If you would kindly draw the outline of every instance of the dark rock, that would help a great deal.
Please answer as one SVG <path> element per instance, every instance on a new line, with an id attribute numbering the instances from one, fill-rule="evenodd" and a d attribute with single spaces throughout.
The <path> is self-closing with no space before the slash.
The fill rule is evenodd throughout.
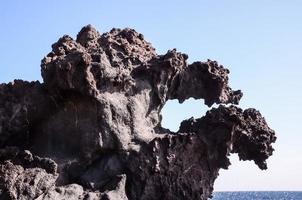
<path id="1" fill-rule="evenodd" d="M 12 83 L 0 85 L 0 199 L 110 199 L 148 200 L 157 199 L 206 199 L 211 196 L 213 185 L 220 168 L 227 169 L 230 164 L 228 157 L 230 153 L 238 153 L 241 160 L 253 160 L 262 169 L 266 169 L 266 159 L 272 155 L 273 149 L 271 145 L 276 139 L 274 131 L 269 128 L 261 114 L 254 109 L 241 110 L 233 105 L 228 106 L 224 104 L 238 104 L 242 94 L 240 90 L 234 91 L 228 86 L 228 70 L 214 61 L 187 63 L 188 56 L 171 49 L 164 55 L 157 55 L 151 44 L 144 40 L 144 36 L 131 29 L 114 29 L 101 35 L 89 24 L 81 30 L 75 40 L 66 35 L 52 45 L 52 51 L 42 60 L 41 70 L 44 83 L 16 80 Z M 178 132 L 174 133 L 162 127 L 160 113 L 166 101 L 170 99 L 178 99 L 180 103 L 191 97 L 205 100 L 206 105 L 220 104 L 218 108 L 211 108 L 203 118 L 183 120 Z"/>

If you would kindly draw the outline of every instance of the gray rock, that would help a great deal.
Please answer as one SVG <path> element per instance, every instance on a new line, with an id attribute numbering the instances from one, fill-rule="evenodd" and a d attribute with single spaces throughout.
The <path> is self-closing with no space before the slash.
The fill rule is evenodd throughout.
<path id="1" fill-rule="evenodd" d="M 230 153 L 238 153 L 241 160 L 252 160 L 262 169 L 266 169 L 266 160 L 273 152 L 272 144 L 276 139 L 274 131 L 270 129 L 261 114 L 255 109 L 243 110 L 231 104 L 238 104 L 242 96 L 241 90 L 233 91 L 228 85 L 228 70 L 214 61 L 187 63 L 188 55 L 170 49 L 165 55 L 157 55 L 150 43 L 144 40 L 144 36 L 131 29 L 112 29 L 109 33 L 100 34 L 89 24 L 81 30 L 75 40 L 66 35 L 52 45 L 52 51 L 41 61 L 41 71 L 44 83 L 18 80 L 0 86 L 0 199 L 36 199 L 41 200 L 60 199 L 145 200 L 162 199 L 171 200 L 200 199 L 204 200 L 211 196 L 214 182 L 221 168 L 227 169 L 230 164 L 228 157 Z M 180 128 L 176 133 L 161 127 L 161 110 L 168 100 L 176 99 L 181 103 L 191 97 L 197 99 L 204 99 L 205 103 L 209 107 L 216 103 L 220 107 L 211 109 L 200 119 L 189 119 L 182 122 Z"/>

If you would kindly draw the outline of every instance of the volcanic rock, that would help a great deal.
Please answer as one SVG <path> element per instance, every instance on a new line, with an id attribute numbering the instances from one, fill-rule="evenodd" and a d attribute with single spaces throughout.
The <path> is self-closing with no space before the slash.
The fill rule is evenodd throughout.
<path id="1" fill-rule="evenodd" d="M 132 29 L 113 29 L 107 33 L 101 34 L 89 25 L 81 30 L 75 40 L 66 35 L 52 45 L 52 51 L 42 60 L 41 67 L 43 83 L 18 80 L 0 86 L 0 199 L 32 199 L 45 200 L 60 199 L 145 200 L 177 200 L 198 199 L 205 200 L 211 197 L 214 182 L 221 168 L 227 169 L 230 164 L 228 157 L 231 153 L 237 153 L 242 160 L 253 160 L 260 169 L 267 169 L 266 159 L 272 155 L 273 149 L 271 145 L 276 139 L 274 131 L 270 129 L 261 114 L 255 109 L 243 110 L 235 106 L 243 96 L 240 90 L 233 91 L 228 85 L 228 70 L 214 61 L 187 63 L 188 56 L 173 49 L 168 51 L 165 55 L 158 55 L 149 42 L 145 41 L 143 36 Z M 178 131 L 173 132 L 161 126 L 161 110 L 168 100 L 176 99 L 181 103 L 190 98 L 204 99 L 205 104 L 210 107 L 216 103 L 218 108 L 212 108 L 202 117 L 198 119 L 191 118 L 182 122 Z"/>

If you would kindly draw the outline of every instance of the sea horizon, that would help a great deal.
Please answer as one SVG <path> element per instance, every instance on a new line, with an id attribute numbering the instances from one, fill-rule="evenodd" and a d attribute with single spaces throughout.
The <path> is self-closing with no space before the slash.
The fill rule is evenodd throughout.
<path id="1" fill-rule="evenodd" d="M 302 190 L 224 190 L 220 191 L 214 191 L 213 193 L 228 192 L 302 192 Z"/>
<path id="2" fill-rule="evenodd" d="M 301 200 L 302 198 L 302 191 L 267 191 L 261 190 L 263 191 L 227 191 L 213 192 L 213 196 L 212 200 Z"/>

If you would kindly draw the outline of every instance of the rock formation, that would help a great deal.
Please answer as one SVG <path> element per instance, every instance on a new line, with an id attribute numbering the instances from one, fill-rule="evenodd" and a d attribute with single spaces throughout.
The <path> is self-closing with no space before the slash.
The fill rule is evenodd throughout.
<path id="1" fill-rule="evenodd" d="M 64 199 L 101 200 L 166 200 L 209 199 L 213 190 L 213 185 L 220 168 L 227 169 L 230 164 L 228 157 L 230 153 L 238 153 L 241 160 L 253 160 L 260 169 L 266 169 L 266 159 L 272 155 L 273 149 L 271 145 L 276 139 L 274 131 L 270 129 L 261 114 L 255 109 L 242 110 L 234 105 L 239 103 L 242 94 L 240 90 L 234 91 L 228 86 L 228 70 L 214 61 L 187 63 L 188 55 L 170 49 L 165 55 L 157 55 L 151 44 L 144 40 L 144 36 L 131 29 L 114 29 L 101 35 L 90 24 L 81 30 L 75 40 L 66 35 L 52 45 L 52 51 L 42 60 L 41 69 L 44 83 L 19 80 L 0 85 L 0 199 L 36 200 Z M 204 99 L 206 105 L 210 107 L 215 103 L 220 106 L 211 109 L 202 117 L 198 119 L 191 118 L 182 122 L 178 131 L 173 132 L 161 126 L 161 110 L 167 100 L 176 99 L 181 103 L 191 97 L 197 99 Z"/>

